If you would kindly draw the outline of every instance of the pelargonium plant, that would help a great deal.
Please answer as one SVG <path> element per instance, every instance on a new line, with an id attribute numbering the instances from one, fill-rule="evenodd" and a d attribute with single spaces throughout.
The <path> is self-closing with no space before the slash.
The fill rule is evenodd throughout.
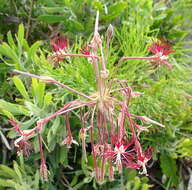
<path id="1" fill-rule="evenodd" d="M 68 53 L 68 43 L 66 39 L 61 37 L 52 42 L 52 46 L 55 53 L 50 57 L 59 62 L 67 57 L 81 57 L 87 58 L 88 62 L 93 66 L 93 70 L 95 74 L 96 85 L 96 89 L 95 93 L 87 95 L 53 79 L 53 78 L 45 76 L 39 76 L 25 72 L 14 70 L 14 73 L 20 74 L 36 78 L 42 81 L 58 85 L 75 94 L 81 98 L 66 103 L 64 106 L 54 113 L 38 121 L 35 127 L 29 130 L 22 130 L 22 127 L 17 122 L 10 120 L 10 123 L 18 133 L 19 138 L 15 140 L 15 146 L 20 154 L 21 153 L 28 156 L 31 151 L 32 146 L 29 140 L 37 135 L 39 143 L 41 163 L 40 168 L 40 173 L 45 180 L 48 180 L 48 171 L 43 152 L 42 137 L 41 133 L 44 126 L 52 119 L 60 115 L 64 115 L 67 131 L 67 136 L 61 143 L 69 148 L 74 144 L 79 144 L 72 135 L 69 119 L 71 111 L 85 107 L 86 107 L 85 112 L 81 116 L 82 127 L 79 132 L 79 135 L 82 142 L 82 154 L 85 161 L 87 161 L 86 150 L 86 142 L 91 142 L 91 152 L 94 164 L 93 173 L 98 183 L 102 183 L 108 174 L 110 180 L 114 180 L 114 174 L 117 170 L 121 174 L 123 167 L 137 170 L 141 173 L 147 175 L 146 165 L 152 156 L 152 147 L 143 150 L 139 140 L 139 137 L 142 131 L 148 130 L 149 126 L 143 126 L 137 123 L 140 119 L 140 123 L 153 124 L 163 127 L 165 126 L 145 116 L 136 115 L 130 112 L 131 99 L 139 96 L 143 93 L 133 91 L 126 81 L 115 79 L 109 79 L 109 72 L 107 69 L 106 56 L 103 49 L 103 43 L 98 32 L 98 28 L 99 12 L 97 12 L 94 34 L 92 40 L 81 50 L 82 54 L 76 54 Z M 119 62 L 130 59 L 152 60 L 155 64 L 159 65 L 163 64 L 168 65 L 167 59 L 168 61 L 167 55 L 172 52 L 171 46 L 164 42 L 156 42 L 148 49 L 156 55 L 145 57 L 122 57 Z M 113 29 L 111 25 L 107 31 L 107 42 L 106 47 L 108 47 L 113 34 Z M 108 167 L 108 173 L 106 170 Z"/>

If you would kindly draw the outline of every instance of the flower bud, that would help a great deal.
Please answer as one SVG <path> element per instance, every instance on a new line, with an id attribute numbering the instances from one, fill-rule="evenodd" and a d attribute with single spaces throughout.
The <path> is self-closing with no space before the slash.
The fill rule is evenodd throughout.
<path id="1" fill-rule="evenodd" d="M 109 39 L 109 42 L 112 38 L 114 34 L 114 29 L 112 25 L 110 24 L 107 30 L 106 35 L 108 41 Z"/>

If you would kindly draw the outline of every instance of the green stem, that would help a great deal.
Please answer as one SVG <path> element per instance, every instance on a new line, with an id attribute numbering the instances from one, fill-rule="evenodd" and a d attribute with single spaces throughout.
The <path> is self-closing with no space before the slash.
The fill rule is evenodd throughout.
<path id="1" fill-rule="evenodd" d="M 27 23 L 26 37 L 26 41 L 28 39 L 31 26 L 32 12 L 34 4 L 34 0 L 29 1 L 31 2 L 30 7 L 30 9 Z"/>

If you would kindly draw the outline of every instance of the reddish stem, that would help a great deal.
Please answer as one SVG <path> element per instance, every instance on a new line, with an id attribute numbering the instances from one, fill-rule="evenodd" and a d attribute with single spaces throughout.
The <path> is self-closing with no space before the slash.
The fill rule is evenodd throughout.
<path id="1" fill-rule="evenodd" d="M 42 141 L 42 137 L 40 133 L 38 133 L 38 139 L 39 143 L 40 153 L 41 164 L 45 164 L 44 153 L 43 152 Z"/>
<path id="2" fill-rule="evenodd" d="M 135 136 L 135 130 L 133 120 L 131 119 L 131 115 L 128 110 L 127 108 L 126 116 L 127 115 L 129 122 L 132 132 L 133 136 Z"/>
<path id="3" fill-rule="evenodd" d="M 67 113 L 66 115 L 64 115 L 66 125 L 68 133 L 68 136 L 72 137 L 70 125 L 68 115 Z"/>
<path id="4" fill-rule="evenodd" d="M 61 115 L 69 112 L 73 110 L 87 105 L 87 106 L 89 105 L 96 104 L 92 102 L 88 102 L 86 103 L 81 103 L 81 104 L 76 106 L 75 108 L 75 106 L 71 108 L 67 109 L 68 108 L 67 106 L 54 113 L 49 116 L 38 121 L 37 124 L 36 128 L 38 129 L 40 127 L 44 124 L 47 123 L 47 122 L 55 117 L 58 117 L 56 116 Z"/>
<path id="5" fill-rule="evenodd" d="M 91 98 L 83 93 L 76 90 L 68 86 L 67 86 L 64 84 L 58 81 L 54 80 L 45 80 L 48 82 L 52 82 L 50 83 L 56 84 L 63 87 L 64 88 L 72 92 L 81 96 L 90 100 L 93 100 Z"/>
<path id="6" fill-rule="evenodd" d="M 40 79 L 41 80 L 45 82 L 49 82 L 55 84 L 56 84 L 63 87 L 64 88 L 72 92 L 81 96 L 90 100 L 92 100 L 91 98 L 83 93 L 76 90 L 60 82 L 48 77 L 44 76 L 40 76 L 26 72 L 21 71 L 17 70 L 12 70 L 12 72 L 19 74 L 20 74 L 34 78 Z"/>
<path id="7" fill-rule="evenodd" d="M 80 54 L 59 54 L 57 55 L 52 56 L 54 57 L 58 57 L 56 56 L 63 57 L 81 57 L 94 58 L 99 59 L 100 57 L 96 55 L 92 55 Z"/>
<path id="8" fill-rule="evenodd" d="M 104 144 L 104 137 L 103 133 L 104 131 L 102 129 L 102 125 L 101 127 L 103 120 L 102 122 L 101 113 L 98 109 L 97 116 L 97 125 L 98 129 L 99 141 L 100 143 Z"/>
<path id="9" fill-rule="evenodd" d="M 157 60 L 161 58 L 157 56 L 151 56 L 149 57 L 122 57 L 119 62 L 123 61 L 124 60 L 134 59 L 138 59 L 151 60 Z"/>
<path id="10" fill-rule="evenodd" d="M 100 182 L 103 183 L 105 174 L 104 172 L 105 166 L 105 158 L 102 158 L 102 165 L 100 177 Z"/>
<path id="11" fill-rule="evenodd" d="M 99 180 L 98 169 L 97 165 L 96 156 L 94 148 L 94 144 L 93 129 L 93 123 L 94 115 L 96 107 L 97 106 L 95 106 L 92 113 L 91 123 L 90 134 L 91 145 L 93 158 L 93 162 L 95 170 L 96 179 Z"/>

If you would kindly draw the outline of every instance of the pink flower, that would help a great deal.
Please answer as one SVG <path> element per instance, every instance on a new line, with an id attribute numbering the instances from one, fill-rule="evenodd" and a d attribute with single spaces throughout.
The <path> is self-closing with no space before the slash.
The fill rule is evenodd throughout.
<path id="1" fill-rule="evenodd" d="M 140 172 L 140 174 L 144 174 L 147 175 L 147 172 L 146 165 L 149 160 L 151 160 L 152 156 L 152 154 L 153 148 L 151 147 L 149 147 L 143 154 L 138 157 L 138 163 L 142 168 L 142 172 Z"/>
<path id="2" fill-rule="evenodd" d="M 19 138 L 15 140 L 14 144 L 17 150 L 18 155 L 19 154 L 22 154 L 23 152 L 23 155 L 28 157 L 33 151 L 31 143 L 27 141 L 28 139 L 26 137 L 23 136 L 19 137 Z"/>
<path id="3" fill-rule="evenodd" d="M 168 63 L 168 55 L 173 52 L 175 51 L 173 50 L 171 45 L 168 41 L 162 40 L 158 40 L 158 41 L 153 43 L 148 49 L 149 51 L 153 53 L 158 57 L 160 58 L 155 60 L 151 63 L 154 63 L 156 66 L 165 65 L 170 69 L 172 69 L 172 65 Z"/>
<path id="4" fill-rule="evenodd" d="M 152 155 L 152 149 L 151 147 L 147 149 L 147 150 L 143 152 L 141 145 L 136 136 L 135 136 L 129 141 L 123 140 L 116 143 L 114 147 L 114 148 L 106 150 L 104 152 L 102 155 L 103 157 L 109 161 L 114 163 L 118 169 L 120 174 L 122 171 L 123 166 L 126 166 L 124 167 L 134 169 L 138 170 L 142 168 L 142 171 L 139 173 L 147 175 L 147 171 L 146 166 L 147 162 L 151 159 Z"/>
<path id="5" fill-rule="evenodd" d="M 139 165 L 136 162 L 136 156 L 134 150 L 135 149 L 127 150 L 127 149 L 131 147 L 133 143 L 131 140 L 129 143 L 125 145 L 123 142 L 118 142 L 116 143 L 113 151 L 110 151 L 103 154 L 104 158 L 105 158 L 114 162 L 114 163 L 117 167 L 119 171 L 121 174 L 123 165 L 124 165 L 128 168 L 137 169 L 139 169 Z"/>
<path id="6" fill-rule="evenodd" d="M 22 153 L 26 156 L 29 156 L 32 151 L 32 147 L 30 142 L 27 141 L 34 135 L 35 130 L 33 129 L 26 130 L 22 130 L 20 125 L 14 121 L 12 120 L 8 120 L 10 124 L 14 127 L 15 131 L 17 131 L 20 136 L 20 137 L 15 140 L 14 142 L 15 148 L 16 146 L 17 152 L 18 154 Z"/>
<path id="7" fill-rule="evenodd" d="M 52 47 L 53 51 L 58 52 L 66 51 L 69 45 L 68 43 L 68 39 L 66 37 L 60 36 L 58 37 L 54 37 L 56 38 L 52 39 L 50 43 Z"/>
<path id="8" fill-rule="evenodd" d="M 151 160 L 152 156 L 152 153 L 153 149 L 154 148 L 150 147 L 145 151 L 143 152 L 140 144 L 138 140 L 136 138 L 135 140 L 135 150 L 137 153 L 137 163 L 139 166 L 139 168 L 142 167 L 142 172 L 141 170 L 140 174 L 143 174 L 147 175 L 147 172 L 146 165 L 149 160 Z"/>
<path id="9" fill-rule="evenodd" d="M 175 51 L 173 50 L 171 45 L 168 41 L 162 40 L 158 40 L 158 41 L 153 43 L 148 49 L 149 51 L 157 55 L 162 56 L 166 56 Z"/>

